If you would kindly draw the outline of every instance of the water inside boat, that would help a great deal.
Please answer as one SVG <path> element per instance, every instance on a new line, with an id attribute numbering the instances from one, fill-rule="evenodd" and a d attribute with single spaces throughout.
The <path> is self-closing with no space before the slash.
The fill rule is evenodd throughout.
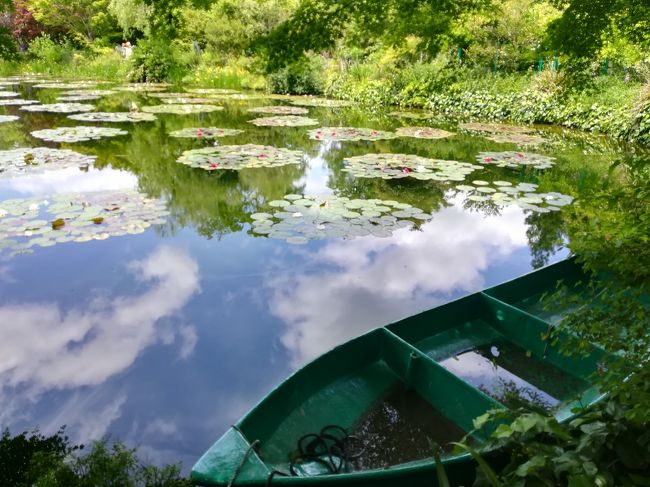
<path id="1" fill-rule="evenodd" d="M 465 434 L 462 429 L 443 415 L 415 391 L 406 389 L 400 382 L 383 398 L 358 420 L 351 430 L 351 434 L 360 438 L 364 445 L 364 453 L 353 463 L 353 468 L 357 470 L 376 469 L 432 457 L 432 444 L 438 444 L 443 454 L 452 450 L 449 443 L 460 440 Z"/>

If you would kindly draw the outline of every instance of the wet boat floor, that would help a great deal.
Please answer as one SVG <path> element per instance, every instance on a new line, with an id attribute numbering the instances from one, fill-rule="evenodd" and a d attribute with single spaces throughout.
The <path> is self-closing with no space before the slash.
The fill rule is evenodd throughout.
<path id="1" fill-rule="evenodd" d="M 444 416 L 413 390 L 408 390 L 401 383 L 391 388 L 387 395 L 357 421 L 349 433 L 362 439 L 365 449 L 363 455 L 350 466 L 355 470 L 364 470 L 384 468 L 402 463 L 431 458 L 434 444 L 438 444 L 443 453 L 451 451 L 450 442 L 459 441 L 466 434 L 463 430 Z"/>

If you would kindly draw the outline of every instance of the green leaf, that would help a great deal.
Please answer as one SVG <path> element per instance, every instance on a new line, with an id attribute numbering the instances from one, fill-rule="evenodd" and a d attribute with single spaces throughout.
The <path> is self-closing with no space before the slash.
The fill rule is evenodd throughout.
<path id="1" fill-rule="evenodd" d="M 502 487 L 503 484 L 500 482 L 495 472 L 480 455 L 476 450 L 469 446 L 464 444 L 460 443 L 453 442 L 452 444 L 456 446 L 469 452 L 472 457 L 479 465 L 482 471 L 490 483 L 491 487 Z"/>

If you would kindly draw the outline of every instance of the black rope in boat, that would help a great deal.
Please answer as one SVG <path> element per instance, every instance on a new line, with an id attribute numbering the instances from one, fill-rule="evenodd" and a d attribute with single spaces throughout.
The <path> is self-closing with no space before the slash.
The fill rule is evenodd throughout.
<path id="1" fill-rule="evenodd" d="M 260 442 L 259 440 L 255 440 L 250 444 L 243 457 L 236 469 L 231 479 L 227 485 L 227 487 L 232 487 L 237 478 L 241 472 L 245 463 L 252 452 L 259 446 Z"/>
<path id="2" fill-rule="evenodd" d="M 336 474 L 349 470 L 351 463 L 362 456 L 365 450 L 363 442 L 359 437 L 348 434 L 347 430 L 337 425 L 328 425 L 321 429 L 319 433 L 310 433 L 302 436 L 298 441 L 298 455 L 290 462 L 289 469 L 291 475 L 298 476 L 297 468 L 301 463 L 312 462 L 319 463 L 325 466 L 330 474 Z"/>

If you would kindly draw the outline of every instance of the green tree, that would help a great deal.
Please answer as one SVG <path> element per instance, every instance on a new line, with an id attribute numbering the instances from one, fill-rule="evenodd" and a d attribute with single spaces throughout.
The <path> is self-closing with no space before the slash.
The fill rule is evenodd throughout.
<path id="1" fill-rule="evenodd" d="M 488 0 L 303 0 L 292 17 L 278 26 L 271 34 L 259 42 L 266 50 L 269 71 L 296 61 L 308 50 L 318 52 L 334 48 L 352 24 L 356 27 L 358 38 L 379 39 L 390 45 L 402 44 L 408 35 L 415 35 L 422 39 L 422 49 L 431 54 L 437 53 L 453 36 L 453 24 L 461 14 L 490 5 Z"/>
<path id="2" fill-rule="evenodd" d="M 94 41 L 96 37 L 110 30 L 113 25 L 113 21 L 108 12 L 108 0 L 31 0 L 30 5 L 36 20 L 53 31 L 71 35 L 80 35 L 88 42 Z"/>

